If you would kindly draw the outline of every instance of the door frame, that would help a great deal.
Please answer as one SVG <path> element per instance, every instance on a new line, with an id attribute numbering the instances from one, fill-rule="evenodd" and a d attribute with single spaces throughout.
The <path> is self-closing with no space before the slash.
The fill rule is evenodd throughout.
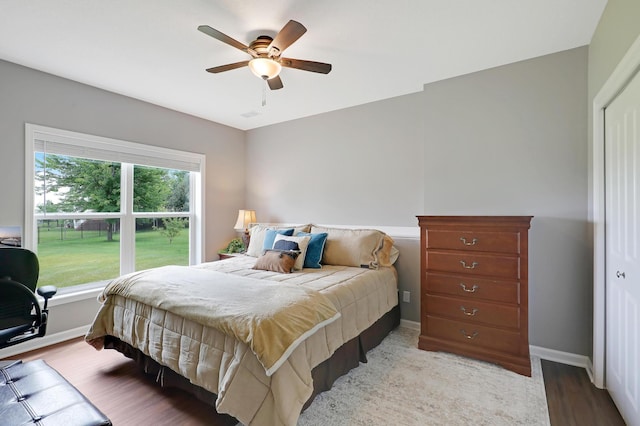
<path id="1" fill-rule="evenodd" d="M 630 81 L 636 73 L 640 71 L 640 35 L 634 42 L 593 100 L 592 111 L 592 140 L 592 201 L 591 205 L 593 221 L 593 278 L 594 282 L 593 327 L 593 383 L 600 388 L 605 388 L 606 316 L 605 223 L 605 141 L 604 128 L 605 109 Z"/>

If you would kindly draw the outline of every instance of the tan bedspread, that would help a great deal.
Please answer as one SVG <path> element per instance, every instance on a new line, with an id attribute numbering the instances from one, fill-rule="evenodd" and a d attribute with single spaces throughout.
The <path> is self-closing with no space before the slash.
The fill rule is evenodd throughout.
<path id="1" fill-rule="evenodd" d="M 109 295 L 119 295 L 156 308 L 160 308 L 206 326 L 212 327 L 248 345 L 265 369 L 267 376 L 271 376 L 282 364 L 298 344 L 320 328 L 336 320 L 340 315 L 329 299 L 319 292 L 305 287 L 226 274 L 212 270 L 180 266 L 166 266 L 158 268 L 141 271 L 122 276 L 110 282 L 99 297 L 99 301 L 104 302 Z M 101 341 L 88 342 L 100 347 Z"/>
<path id="2" fill-rule="evenodd" d="M 268 377 L 263 366 L 247 344 L 214 328 L 174 313 L 162 307 L 156 307 L 118 295 L 108 295 L 87 336 L 89 340 L 110 334 L 129 344 L 198 385 L 217 395 L 215 405 L 218 412 L 230 414 L 246 425 L 295 425 L 302 407 L 313 391 L 311 370 L 332 355 L 339 346 L 358 335 L 397 304 L 397 279 L 394 267 L 376 270 L 339 266 L 325 266 L 321 269 L 307 269 L 289 275 L 251 269 L 256 258 L 241 257 L 221 261 L 207 263 L 190 268 L 201 270 L 217 271 L 229 275 L 249 277 L 290 286 L 296 286 L 317 291 L 327 297 L 340 313 L 341 317 L 318 330 L 300 343 L 272 375 Z"/>

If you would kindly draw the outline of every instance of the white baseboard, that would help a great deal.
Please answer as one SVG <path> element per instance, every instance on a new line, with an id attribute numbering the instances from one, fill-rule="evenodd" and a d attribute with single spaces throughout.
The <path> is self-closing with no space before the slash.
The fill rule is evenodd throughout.
<path id="1" fill-rule="evenodd" d="M 584 368 L 593 383 L 593 365 L 591 360 L 587 356 L 574 354 L 536 346 L 530 345 L 530 353 L 533 355 L 543 359 L 568 365 Z"/>
<path id="2" fill-rule="evenodd" d="M 596 383 L 595 381 L 593 365 L 592 360 L 588 358 L 588 362 L 586 367 L 585 368 L 589 378 L 592 383 L 597 387 L 602 389 L 604 387 L 599 387 Z"/>
<path id="3" fill-rule="evenodd" d="M 49 334 L 41 338 L 36 338 L 27 342 L 0 350 L 0 359 L 12 357 L 20 354 L 52 345 L 85 335 L 91 325 L 87 325 L 68 330 L 52 334 Z"/>
<path id="4" fill-rule="evenodd" d="M 400 324 L 400 326 L 415 330 L 420 330 L 421 328 L 421 324 L 418 322 L 401 319 Z"/>

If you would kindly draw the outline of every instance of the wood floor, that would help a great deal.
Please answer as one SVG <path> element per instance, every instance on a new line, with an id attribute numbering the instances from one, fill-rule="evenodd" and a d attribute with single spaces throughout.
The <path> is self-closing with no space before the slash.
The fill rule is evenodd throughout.
<path id="1" fill-rule="evenodd" d="M 599 425 L 615 426 L 620 425 L 626 425 L 606 390 L 596 388 L 591 382 L 586 372 L 583 368 L 574 367 L 545 360 L 541 360 L 551 424 L 552 426 Z"/>
<path id="2" fill-rule="evenodd" d="M 153 380 L 139 371 L 133 362 L 114 350 L 105 350 L 98 352 L 79 338 L 15 357 L 24 361 L 43 359 L 60 373 L 83 393 L 117 425 L 192 425 L 229 426 L 237 423 L 233 418 L 218 414 L 211 407 L 181 390 L 161 389 Z M 625 425 L 607 392 L 596 388 L 592 385 L 584 369 L 543 360 L 542 364 L 551 422 L 551 426 Z"/>

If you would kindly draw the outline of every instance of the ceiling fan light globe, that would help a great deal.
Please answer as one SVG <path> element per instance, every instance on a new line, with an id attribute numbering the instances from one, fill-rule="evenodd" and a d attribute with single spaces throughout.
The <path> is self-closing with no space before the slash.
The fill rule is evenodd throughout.
<path id="1" fill-rule="evenodd" d="M 272 59 L 259 57 L 250 60 L 248 65 L 251 70 L 253 74 L 262 79 L 270 79 L 278 76 L 282 68 L 280 64 Z"/>

